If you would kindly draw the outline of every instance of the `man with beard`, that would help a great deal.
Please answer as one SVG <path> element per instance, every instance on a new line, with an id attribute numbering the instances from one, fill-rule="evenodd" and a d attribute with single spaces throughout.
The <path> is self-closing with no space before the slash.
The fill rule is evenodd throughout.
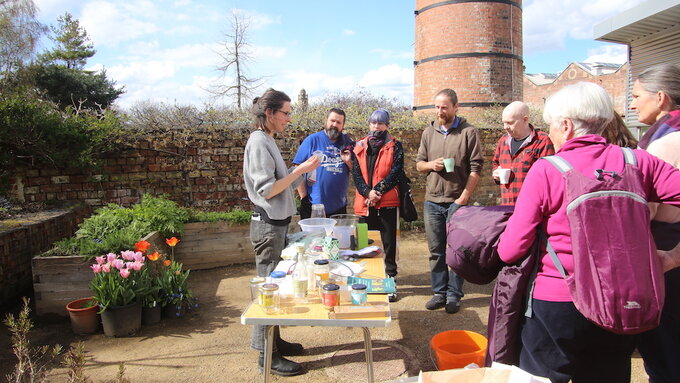
<path id="1" fill-rule="evenodd" d="M 464 118 L 456 116 L 458 101 L 455 91 L 447 88 L 438 92 L 435 97 L 435 105 L 438 121 L 434 121 L 423 131 L 416 161 L 417 171 L 427 174 L 424 208 L 424 222 L 430 253 L 431 282 L 434 295 L 425 305 L 428 310 L 435 310 L 445 306 L 446 313 L 457 313 L 460 308 L 460 301 L 464 295 L 462 290 L 463 279 L 447 266 L 445 252 L 447 241 L 446 223 L 448 219 L 459 207 L 467 204 L 479 181 L 483 163 L 482 142 L 477 129 L 468 123 Z"/>
<path id="2" fill-rule="evenodd" d="M 300 212 L 301 219 L 310 218 L 312 204 L 323 204 L 328 217 L 334 214 L 346 214 L 347 196 L 351 166 L 351 151 L 355 144 L 346 134 L 342 133 L 345 121 L 345 111 L 333 107 L 328 114 L 324 130 L 312 134 L 305 138 L 293 160 L 294 164 L 301 164 L 314 154 L 321 158 L 321 164 L 316 170 L 315 178 L 307 176 L 306 182 L 301 183 L 297 189 L 301 199 Z"/>

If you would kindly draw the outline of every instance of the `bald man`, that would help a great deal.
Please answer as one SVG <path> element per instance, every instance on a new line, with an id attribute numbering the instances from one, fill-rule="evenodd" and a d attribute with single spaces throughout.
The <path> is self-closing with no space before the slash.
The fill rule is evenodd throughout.
<path id="1" fill-rule="evenodd" d="M 501 205 L 514 205 L 526 175 L 533 163 L 541 157 L 551 155 L 555 153 L 554 147 L 547 133 L 535 129 L 528 121 L 529 109 L 525 103 L 515 100 L 504 109 L 502 116 L 503 127 L 507 133 L 500 138 L 497 145 L 492 163 L 492 176 L 501 189 Z M 500 185 L 500 168 L 510 170 L 509 183 Z"/>

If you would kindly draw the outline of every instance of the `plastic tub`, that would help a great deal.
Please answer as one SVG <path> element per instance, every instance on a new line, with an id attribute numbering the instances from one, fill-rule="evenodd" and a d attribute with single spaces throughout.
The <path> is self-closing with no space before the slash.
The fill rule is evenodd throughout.
<path id="1" fill-rule="evenodd" d="M 434 336 L 430 343 L 436 362 L 438 370 L 445 370 L 449 369 L 462 368 L 472 363 L 476 363 L 481 368 L 484 364 L 487 345 L 487 338 L 479 333 L 463 330 L 451 330 L 439 333 Z"/>
<path id="2" fill-rule="evenodd" d="M 336 219 L 324 218 L 306 218 L 308 219 L 303 219 L 298 222 L 303 232 L 313 233 L 317 232 L 329 234 L 330 235 L 336 223 Z"/>
<path id="3" fill-rule="evenodd" d="M 333 236 L 339 240 L 339 249 L 350 249 L 352 244 L 351 237 L 354 236 L 356 241 L 356 226 L 361 218 L 357 215 L 351 214 L 338 214 L 330 216 L 337 221 L 336 225 L 333 230 Z"/>

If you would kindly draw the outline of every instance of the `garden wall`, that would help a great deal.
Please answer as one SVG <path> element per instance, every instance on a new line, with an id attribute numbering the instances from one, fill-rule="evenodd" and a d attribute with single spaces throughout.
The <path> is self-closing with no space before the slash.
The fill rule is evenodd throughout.
<path id="1" fill-rule="evenodd" d="M 0 307 L 10 303 L 23 295 L 30 295 L 32 286 L 31 260 L 33 256 L 48 250 L 52 247 L 53 242 L 73 235 L 79 224 L 92 213 L 91 206 L 80 204 L 73 207 L 38 213 L 22 218 L 0 221 Z"/>
<path id="2" fill-rule="evenodd" d="M 10 197 L 21 201 L 78 200 L 93 206 L 115 203 L 128 206 L 138 202 L 144 193 L 165 194 L 182 205 L 209 210 L 228 210 L 235 207 L 251 210 L 242 179 L 242 164 L 244 147 L 250 132 L 247 128 L 216 128 L 203 130 L 188 130 L 176 129 L 150 132 L 132 147 L 110 154 L 103 159 L 103 165 L 99 171 L 84 172 L 75 169 L 35 168 L 17 169 L 10 177 Z M 395 129 L 390 132 L 403 142 L 406 153 L 405 170 L 414 183 L 412 188 L 417 207 L 421 211 L 424 194 L 425 176 L 415 171 L 415 158 L 423 128 Z M 481 181 L 473 197 L 473 201 L 485 205 L 496 204 L 499 197 L 499 189 L 490 178 L 490 166 L 496 142 L 504 130 L 498 129 L 480 129 L 484 145 L 485 164 Z M 313 131 L 302 129 L 289 129 L 276 140 L 286 160 L 292 159 L 302 139 Z M 365 136 L 365 130 L 354 132 L 350 129 L 344 130 L 355 137 Z M 351 187 L 349 195 L 352 201 L 354 193 Z"/>

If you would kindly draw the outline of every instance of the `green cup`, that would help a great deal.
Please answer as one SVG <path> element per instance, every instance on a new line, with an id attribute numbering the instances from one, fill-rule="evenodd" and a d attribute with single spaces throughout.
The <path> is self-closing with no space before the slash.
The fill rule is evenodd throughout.
<path id="1" fill-rule="evenodd" d="M 444 166 L 447 173 L 451 173 L 454 171 L 455 163 L 455 159 L 453 158 L 447 158 L 445 159 L 444 160 Z"/>

